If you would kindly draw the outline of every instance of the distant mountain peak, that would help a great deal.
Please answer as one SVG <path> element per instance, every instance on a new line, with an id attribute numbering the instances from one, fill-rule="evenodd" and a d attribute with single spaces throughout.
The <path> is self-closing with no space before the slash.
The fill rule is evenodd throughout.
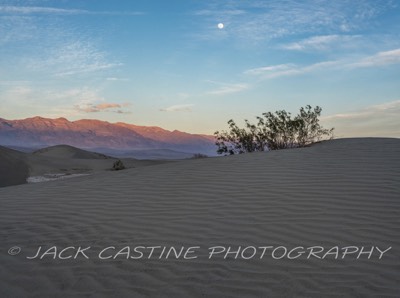
<path id="1" fill-rule="evenodd" d="M 58 117 L 60 118 L 54 119 L 56 120 L 64 122 L 69 122 L 69 120 L 63 117 Z"/>
<path id="2" fill-rule="evenodd" d="M 155 126 L 142 126 L 120 122 L 114 123 L 96 119 L 83 119 L 74 121 L 70 121 L 63 117 L 53 119 L 37 116 L 19 120 L 12 120 L 0 119 L 0 145 L 34 147 L 44 147 L 64 144 L 84 149 L 107 148 L 122 150 L 143 149 L 166 149 L 191 153 L 198 153 L 213 154 L 216 150 L 213 137 L 211 136 L 192 134 L 175 130 L 171 131 Z"/>

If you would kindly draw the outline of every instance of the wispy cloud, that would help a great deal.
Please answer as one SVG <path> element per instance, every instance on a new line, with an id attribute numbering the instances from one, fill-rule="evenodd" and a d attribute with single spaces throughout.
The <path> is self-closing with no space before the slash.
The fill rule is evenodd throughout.
<path id="1" fill-rule="evenodd" d="M 344 60 L 324 61 L 303 66 L 292 64 L 283 64 L 267 66 L 251 69 L 244 71 L 245 76 L 246 75 L 254 76 L 261 80 L 270 79 L 287 76 L 295 76 L 322 70 L 344 69 L 348 70 L 365 67 L 377 67 L 394 64 L 400 64 L 400 49 L 396 49 L 390 51 L 380 52 L 374 55 L 361 58 L 355 62 L 343 59 Z"/>
<path id="2" fill-rule="evenodd" d="M 213 16 L 213 17 L 217 15 L 226 16 L 236 16 L 241 15 L 246 13 L 246 11 L 244 10 L 239 9 L 223 10 L 217 10 L 205 9 L 203 10 L 199 10 L 194 13 L 195 15 L 204 16 Z"/>
<path id="3" fill-rule="evenodd" d="M 73 106 L 76 111 L 81 112 L 87 113 L 108 112 L 117 113 L 121 114 L 130 113 L 129 109 L 130 105 L 129 103 L 116 103 L 108 102 L 105 98 L 100 95 L 98 90 L 94 90 L 90 88 L 85 87 L 85 88 L 67 90 L 63 92 L 60 92 L 56 95 L 53 91 L 53 97 L 59 101 L 67 99 L 76 103 Z"/>
<path id="4" fill-rule="evenodd" d="M 89 41 L 81 42 L 83 41 L 73 41 L 69 43 L 64 43 L 49 49 L 45 54 L 45 57 L 39 58 L 32 58 L 27 64 L 29 68 L 35 71 L 44 71 L 49 72 L 58 77 L 69 76 L 78 74 L 91 73 L 117 67 L 122 65 L 122 63 L 108 61 L 106 53 L 99 50 Z"/>
<path id="5" fill-rule="evenodd" d="M 325 35 L 315 36 L 295 42 L 288 44 L 282 46 L 282 48 L 289 50 L 301 51 L 318 50 L 326 50 L 332 48 L 353 46 L 355 41 L 362 37 L 359 35 L 339 35 L 335 34 L 333 35 Z"/>
<path id="6" fill-rule="evenodd" d="M 13 86 L 18 85 L 16 86 L 26 85 L 31 83 L 31 81 L 23 80 L 0 80 L 0 85 L 11 86 Z"/>
<path id="7" fill-rule="evenodd" d="M 255 76 L 259 76 L 263 78 L 271 78 L 298 73 L 298 67 L 294 64 L 278 64 L 280 65 L 275 65 L 256 68 L 251 69 L 244 71 L 244 74 L 249 75 Z"/>
<path id="8" fill-rule="evenodd" d="M 73 9 L 64 9 L 49 7 L 26 6 L 25 6 L 0 6 L 0 13 L 5 14 L 78 14 L 87 13 L 89 12 L 85 10 Z"/>
<path id="9" fill-rule="evenodd" d="M 366 57 L 355 63 L 349 64 L 350 67 L 358 68 L 359 67 L 373 67 L 387 65 L 392 64 L 396 64 L 400 63 L 400 49 L 395 49 L 395 50 L 380 52 L 375 55 L 367 57 Z"/>
<path id="10" fill-rule="evenodd" d="M 64 9 L 51 7 L 35 6 L 0 6 L 0 14 L 20 14 L 24 15 L 39 14 L 75 15 L 80 14 L 84 14 L 91 15 L 89 14 L 98 15 L 143 15 L 145 12 L 135 11 L 128 11 L 124 12 L 120 11 L 93 11 L 77 9 Z"/>
<path id="11" fill-rule="evenodd" d="M 0 56 L 0 62 L 2 65 L 0 72 L 8 73 L 19 72 L 35 76 L 39 75 L 53 78 L 58 77 L 62 79 L 68 76 L 90 74 L 101 72 L 122 66 L 121 62 L 111 56 L 110 52 L 105 50 L 100 40 L 92 35 L 81 32 L 75 28 L 66 26 L 52 18 L 43 18 L 39 16 L 5 16 L 0 14 L 0 46 L 4 46 L 7 50 Z M 24 50 L 20 51 L 22 41 Z M 14 49 L 16 54 L 9 50 Z"/>
<path id="12" fill-rule="evenodd" d="M 13 99 L 14 100 L 24 100 L 29 97 L 33 95 L 35 91 L 34 90 L 34 89 L 29 86 L 25 85 L 16 85 L 18 86 L 13 86 L 7 90 L 5 90 L 5 96 L 3 97 L 8 97 Z M 7 99 L 9 98 L 4 98 Z"/>
<path id="13" fill-rule="evenodd" d="M 208 18 L 206 23 L 210 23 L 218 21 L 229 23 L 226 27 L 225 34 L 231 38 L 237 38 L 259 42 L 287 36 L 292 36 L 296 34 L 320 34 L 324 32 L 348 32 L 370 25 L 370 21 L 384 12 L 393 7 L 395 3 L 388 1 L 373 1 L 361 0 L 352 2 L 348 1 L 337 1 L 323 0 L 315 1 L 311 0 L 297 1 L 276 0 L 266 1 L 248 1 L 232 0 L 227 3 L 219 1 L 208 1 L 209 9 L 202 10 L 195 12 L 195 15 Z M 221 36 L 221 30 L 215 30 L 215 28 L 203 28 L 207 31 L 201 36 L 211 39 L 216 36 Z"/>
<path id="14" fill-rule="evenodd" d="M 15 112 L 21 110 L 24 114 L 37 113 L 55 116 L 61 116 L 65 115 L 72 116 L 76 116 L 82 113 L 109 112 L 123 114 L 130 113 L 130 103 L 120 103 L 110 102 L 103 97 L 100 90 L 87 87 L 67 89 L 52 89 L 36 86 L 30 83 L 18 85 L 6 85 L 0 92 L 0 102 L 4 103 L 4 106 Z"/>
<path id="15" fill-rule="evenodd" d="M 99 90 L 87 87 L 80 88 L 74 88 L 62 90 L 38 90 L 38 92 L 42 93 L 42 97 L 46 99 L 51 99 L 56 100 L 60 102 L 64 101 L 65 102 L 74 102 L 80 105 L 90 105 L 100 101 L 101 102 L 106 100 L 100 95 Z"/>
<path id="16" fill-rule="evenodd" d="M 383 114 L 387 115 L 389 114 L 397 116 L 400 115 L 400 100 L 395 100 L 397 101 L 388 102 L 376 105 L 372 105 L 365 108 L 361 110 L 355 112 L 336 114 L 328 116 L 322 117 L 323 120 L 337 120 L 352 119 L 356 119 L 367 118 L 373 116 L 382 116 Z M 400 118 L 398 118 L 399 128 L 400 131 Z"/>
<path id="17" fill-rule="evenodd" d="M 255 76 L 262 80 L 267 79 L 271 79 L 286 76 L 292 76 L 304 74 L 323 69 L 329 67 L 331 68 L 340 64 L 340 62 L 336 61 L 326 61 L 322 62 L 316 63 L 310 65 L 304 66 L 299 66 L 295 64 L 283 64 L 263 67 L 246 70 L 243 74 Z"/>
<path id="18" fill-rule="evenodd" d="M 144 13 L 136 11 L 102 11 L 46 6 L 34 5 L 42 2 L 34 1 L 8 1 L 12 3 L 17 3 L 22 5 L 0 5 L 0 46 L 10 47 L 18 50 L 22 48 L 19 44 L 24 41 L 23 50 L 14 54 L 6 51 L 7 56 L 3 55 L 0 59 L 6 61 L 7 73 L 18 71 L 33 75 L 42 75 L 53 78 L 58 77 L 62 79 L 73 76 L 102 72 L 124 65 L 119 61 L 110 55 L 110 51 L 105 49 L 100 39 L 92 33 L 73 26 L 69 26 L 63 21 L 74 15 L 107 15 L 139 15 Z"/>
<path id="19" fill-rule="evenodd" d="M 248 84 L 241 83 L 231 84 L 218 82 L 212 81 L 207 81 L 211 83 L 219 86 L 217 89 L 207 92 L 207 94 L 214 95 L 221 95 L 230 94 L 234 93 L 241 92 L 249 88 Z"/>
<path id="20" fill-rule="evenodd" d="M 321 121 L 326 125 L 333 126 L 335 127 L 336 135 L 339 137 L 364 136 L 377 136 L 396 137 L 400 137 L 400 100 L 394 101 L 376 105 L 372 105 L 359 110 L 347 113 L 342 113 L 321 117 Z"/>
<path id="21" fill-rule="evenodd" d="M 127 78 L 110 77 L 106 78 L 107 81 L 129 81 L 129 79 Z"/>
<path id="22" fill-rule="evenodd" d="M 59 72 L 54 75 L 61 77 L 87 73 L 95 72 L 112 68 L 123 65 L 122 63 L 102 63 L 98 61 L 96 61 L 92 63 L 88 61 L 76 66 L 73 68 L 68 68 L 64 71 Z"/>
<path id="23" fill-rule="evenodd" d="M 106 112 L 113 112 L 122 114 L 123 113 L 129 113 L 128 111 L 124 111 L 123 109 L 123 105 L 114 103 L 102 103 L 98 104 L 89 104 L 81 106 L 77 105 L 78 106 L 75 106 L 77 110 L 87 113 L 93 113 L 105 111 Z"/>
<path id="24" fill-rule="evenodd" d="M 38 34 L 38 29 L 35 21 L 31 17 L 25 16 L 18 16 L 18 17 L 6 15 L 5 16 L 0 14 L 0 45 L 5 45 L 14 42 L 18 42 L 23 41 L 27 42 L 32 40 L 36 38 Z"/>
<path id="25" fill-rule="evenodd" d="M 191 112 L 194 105 L 192 104 L 182 104 L 180 105 L 173 105 L 169 107 L 160 109 L 160 111 L 167 112 Z"/>

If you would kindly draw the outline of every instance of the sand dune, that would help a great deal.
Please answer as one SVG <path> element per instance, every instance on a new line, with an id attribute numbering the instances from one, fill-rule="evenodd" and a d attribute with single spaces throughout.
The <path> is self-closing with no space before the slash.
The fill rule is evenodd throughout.
<path id="1" fill-rule="evenodd" d="M 22 184 L 29 182 L 35 182 L 52 180 L 64 178 L 68 178 L 96 173 L 103 171 L 108 171 L 112 169 L 114 162 L 118 159 L 103 154 L 87 151 L 67 145 L 59 145 L 41 149 L 31 153 L 25 153 L 0 146 L 0 160 L 1 164 L 0 175 L 0 187 Z M 122 158 L 124 165 L 128 168 L 140 167 L 158 164 L 166 162 L 161 160 L 137 160 L 133 158 Z"/>
<path id="2" fill-rule="evenodd" d="M 21 152 L 4 147 L 0 146 L 0 187 L 22 184 L 25 183 L 29 175 L 29 166 L 25 157 L 25 154 Z"/>
<path id="3" fill-rule="evenodd" d="M 400 139 L 342 139 L 320 143 L 308 148 L 285 150 L 236 156 L 182 161 L 114 172 L 105 172 L 75 179 L 17 186 L 0 189 L 0 244 L 0 297 L 399 297 L 400 286 Z M 300 246 L 304 249 L 321 246 L 326 251 L 337 246 L 341 253 L 343 247 L 373 249 L 370 258 L 364 252 L 357 260 L 357 252 L 344 257 L 331 254 L 308 258 L 306 253 L 292 260 L 282 253 L 284 248 L 293 249 Z M 147 259 L 148 249 L 143 249 L 143 258 L 132 251 L 139 246 L 196 247 L 193 259 L 159 257 L 159 253 Z M 222 253 L 209 259 L 210 246 L 230 247 L 234 249 L 254 246 L 257 250 L 257 257 L 246 259 L 251 248 L 237 258 L 230 253 L 225 260 Z M 53 245 L 59 250 L 71 246 L 69 253 L 76 251 L 78 247 L 87 248 L 88 259 L 81 254 L 75 259 L 52 259 L 51 252 Z M 260 259 L 260 246 L 278 248 L 274 259 L 269 248 L 264 257 Z M 26 259 L 34 256 L 40 245 L 50 253 L 42 258 Z M 11 256 L 6 252 L 15 245 L 21 248 L 19 255 Z M 107 247 L 106 255 L 112 258 L 102 260 L 98 254 Z M 380 260 L 377 248 L 384 250 L 391 247 Z M 19 249 L 15 248 L 9 253 L 16 253 Z"/>
<path id="4" fill-rule="evenodd" d="M 110 159 L 112 158 L 108 156 L 103 154 L 92 152 L 87 151 L 67 145 L 56 145 L 58 146 L 53 146 L 41 149 L 34 152 L 33 151 L 33 155 L 39 156 L 54 157 L 58 158 L 61 157 L 67 158 L 84 159 Z"/>

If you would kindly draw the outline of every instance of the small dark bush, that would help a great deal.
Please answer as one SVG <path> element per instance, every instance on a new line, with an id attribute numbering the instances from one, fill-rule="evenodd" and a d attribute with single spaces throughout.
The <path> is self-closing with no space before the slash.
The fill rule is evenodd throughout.
<path id="1" fill-rule="evenodd" d="M 124 170 L 125 168 L 125 167 L 122 161 L 120 160 L 118 160 L 114 162 L 112 170 L 118 171 L 119 170 Z"/>

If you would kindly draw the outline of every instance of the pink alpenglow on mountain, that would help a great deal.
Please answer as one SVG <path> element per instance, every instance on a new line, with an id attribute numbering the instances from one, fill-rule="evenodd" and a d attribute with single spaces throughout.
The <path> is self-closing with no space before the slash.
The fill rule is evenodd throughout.
<path id="1" fill-rule="evenodd" d="M 111 123 L 104 121 L 83 119 L 85 120 L 71 121 L 64 118 L 51 119 L 39 117 L 34 117 L 20 120 L 8 120 L 0 118 L 0 145 L 18 147 L 43 147 L 61 144 L 65 144 L 81 148 L 91 149 L 96 148 L 104 148 L 118 150 L 161 149 L 165 149 L 191 153 L 202 153 L 215 155 L 216 149 L 214 143 L 214 137 L 207 135 L 191 134 L 175 130 L 170 131 L 157 127 L 140 126 L 118 122 L 119 123 Z"/>

